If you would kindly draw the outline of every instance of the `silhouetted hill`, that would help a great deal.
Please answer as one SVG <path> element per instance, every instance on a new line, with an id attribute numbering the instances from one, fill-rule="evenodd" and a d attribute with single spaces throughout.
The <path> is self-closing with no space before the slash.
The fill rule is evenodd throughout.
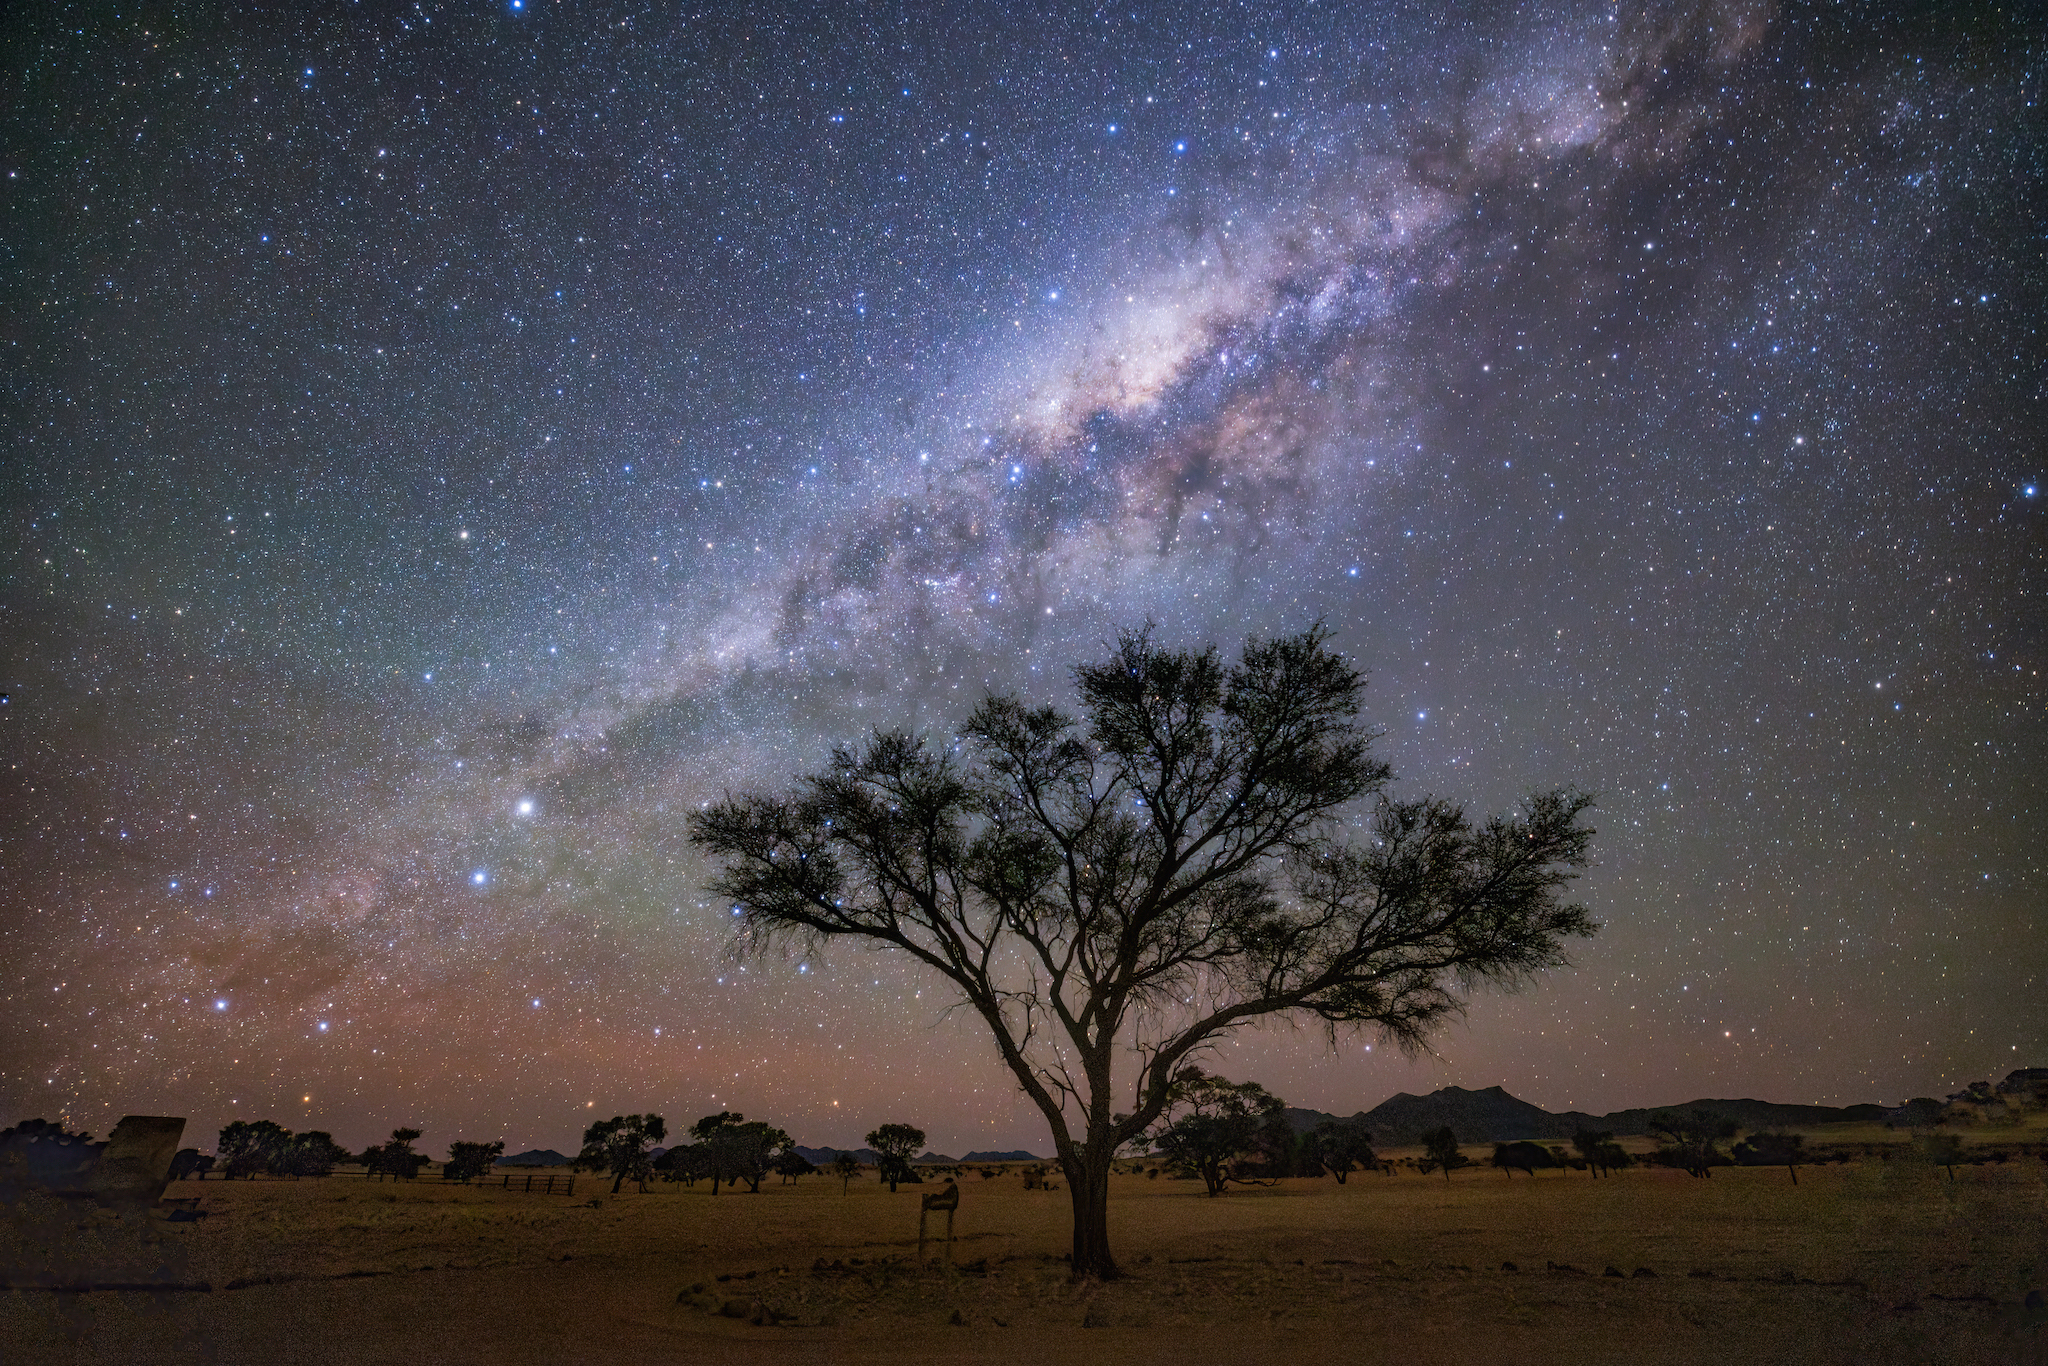
<path id="1" fill-rule="evenodd" d="M 1498 1086 L 1477 1090 L 1448 1086 L 1423 1097 L 1401 1092 L 1374 1108 L 1351 1117 L 1367 1127 L 1375 1143 L 1390 1147 L 1418 1143 L 1423 1133 L 1448 1125 L 1463 1143 L 1482 1143 L 1523 1139 L 1562 1140 L 1581 1128 L 1632 1136 L 1649 1133 L 1651 1117 L 1660 1111 L 1681 1114 L 1697 1109 L 1734 1122 L 1745 1130 L 1849 1122 L 1876 1122 L 1886 1117 L 1884 1108 L 1875 1104 L 1837 1107 L 1772 1103 L 1750 1099 L 1701 1099 L 1664 1106 L 1628 1109 L 1597 1116 L 1581 1112 L 1552 1113 L 1514 1097 Z M 1337 1116 L 1311 1109 L 1290 1107 L 1286 1115 L 1297 1133 Z"/>
<path id="2" fill-rule="evenodd" d="M 572 1161 L 570 1157 L 552 1149 L 539 1149 L 497 1159 L 495 1166 L 530 1166 L 543 1167 L 566 1166 Z"/>
<path id="3" fill-rule="evenodd" d="M 1035 1162 L 1048 1160 L 1023 1150 L 1011 1150 L 1009 1151 L 976 1151 L 967 1153 L 961 1161 L 969 1163 L 980 1162 L 994 1163 L 1031 1161 Z"/>
<path id="4" fill-rule="evenodd" d="M 850 1153 L 862 1165 L 871 1166 L 877 1163 L 878 1157 L 871 1149 L 864 1147 L 856 1149 L 845 1150 L 827 1147 L 821 1148 L 807 1147 L 799 1144 L 794 1146 L 794 1151 L 813 1163 L 822 1167 L 831 1163 L 842 1151 Z"/>

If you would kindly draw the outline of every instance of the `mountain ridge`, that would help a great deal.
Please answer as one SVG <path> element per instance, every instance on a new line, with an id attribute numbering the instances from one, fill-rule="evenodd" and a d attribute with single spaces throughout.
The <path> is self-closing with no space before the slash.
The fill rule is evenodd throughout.
<path id="1" fill-rule="evenodd" d="M 1704 1111 L 1748 1130 L 1782 1126 L 1851 1122 L 1877 1122 L 1894 1113 L 1874 1103 L 1839 1107 L 1779 1103 L 1750 1099 L 1701 1098 L 1665 1106 L 1631 1108 L 1595 1115 L 1579 1111 L 1551 1112 L 1511 1095 L 1499 1086 L 1473 1090 L 1451 1086 L 1420 1096 L 1401 1091 L 1369 1111 L 1361 1111 L 1347 1118 L 1362 1124 L 1380 1144 L 1398 1146 L 1419 1142 L 1422 1134 L 1448 1125 L 1462 1142 L 1567 1139 L 1580 1129 L 1632 1136 L 1647 1134 L 1654 1114 Z M 1341 1117 L 1305 1107 L 1289 1107 L 1286 1113 L 1291 1127 L 1298 1132 Z"/>

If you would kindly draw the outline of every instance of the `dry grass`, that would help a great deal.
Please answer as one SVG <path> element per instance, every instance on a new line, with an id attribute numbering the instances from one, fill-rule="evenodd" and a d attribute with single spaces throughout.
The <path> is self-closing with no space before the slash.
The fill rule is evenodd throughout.
<path id="1" fill-rule="evenodd" d="M 144 1342 L 151 1360 L 555 1362 L 594 1359 L 1266 1361 L 1308 1355 L 1347 1361 L 1476 1362 L 2048 1361 L 2048 1315 L 2024 1309 L 2026 1291 L 2048 1287 L 2048 1163 L 2033 1159 L 1961 1169 L 1953 1182 L 1921 1165 L 1877 1160 L 1802 1170 L 1796 1189 L 1781 1169 L 1721 1169 L 1709 1181 L 1648 1169 L 1601 1181 L 1576 1173 L 1507 1178 L 1494 1171 L 1289 1182 L 1209 1201 L 1196 1183 L 1117 1177 L 1111 1231 L 1130 1278 L 1109 1285 L 1071 1284 L 1061 1261 L 1068 1229 L 1067 1193 L 1025 1192 L 1018 1176 L 966 1176 L 952 1271 L 913 1265 L 918 1192 L 814 1177 L 750 1195 L 659 1187 L 644 1195 L 583 1178 L 573 1199 L 420 1182 L 401 1186 L 351 1179 L 186 1185 L 210 1218 L 151 1229 L 159 1244 L 127 1256 L 157 1278 L 211 1290 L 87 1295 L 17 1294 L 0 1299 L 5 1360 L 131 1360 Z M 76 1230 L 68 1236 L 110 1245 L 134 1230 Z"/>

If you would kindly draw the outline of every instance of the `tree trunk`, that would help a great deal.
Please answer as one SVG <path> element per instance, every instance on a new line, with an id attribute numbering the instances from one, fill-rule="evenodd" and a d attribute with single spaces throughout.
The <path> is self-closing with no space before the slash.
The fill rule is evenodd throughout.
<path id="1" fill-rule="evenodd" d="M 1113 1152 L 1091 1143 L 1079 1151 L 1072 1162 L 1061 1163 L 1069 1184 L 1073 1213 L 1071 1267 L 1074 1280 L 1090 1277 L 1104 1281 L 1118 1279 L 1121 1275 L 1108 1245 L 1106 1205 Z"/>

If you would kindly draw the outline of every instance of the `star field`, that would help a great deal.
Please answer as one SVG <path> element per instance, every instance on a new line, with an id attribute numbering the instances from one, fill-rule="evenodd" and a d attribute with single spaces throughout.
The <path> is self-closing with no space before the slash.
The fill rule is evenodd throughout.
<path id="1" fill-rule="evenodd" d="M 594 1113 L 745 1111 L 820 1144 L 911 1121 L 941 1149 L 1044 1147 L 1043 1128 L 936 981 L 887 956 L 734 960 L 682 814 L 734 787 L 782 784 L 873 724 L 948 730 L 990 688 L 1065 700 L 1067 667 L 1148 618 L 1175 644 L 1296 630 L 1320 616 L 1359 663 L 1398 787 L 1498 809 L 1532 786 L 1574 783 L 1602 794 L 1588 902 L 1606 928 L 1530 992 L 1485 998 L 1420 1061 L 1271 1028 L 1228 1045 L 1216 1068 L 1339 1113 L 1452 1082 L 1594 1112 L 1718 1093 L 1836 1104 L 1934 1094 L 2048 1058 L 2043 811 L 2048 266 L 2043 28 L 2020 10 L 1948 6 L 1316 5 L 646 9 L 526 2 L 280 11 L 31 7 L 7 17 L 0 207 L 6 424 L 0 835 L 0 1108 L 107 1129 L 125 1111 L 321 1127 L 358 1146 L 392 1127 L 561 1148 Z"/>

